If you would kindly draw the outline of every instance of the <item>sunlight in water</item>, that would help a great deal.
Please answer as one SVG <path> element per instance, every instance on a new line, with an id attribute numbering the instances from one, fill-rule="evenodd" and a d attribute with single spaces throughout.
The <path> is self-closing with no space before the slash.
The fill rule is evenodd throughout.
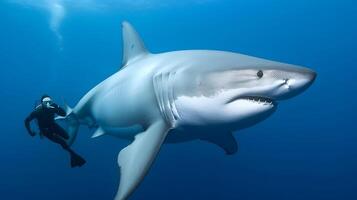
<path id="1" fill-rule="evenodd" d="M 168 0 L 149 0 L 119 0 L 115 1 L 111 0 L 75 0 L 77 1 L 69 0 L 9 0 L 10 2 L 19 4 L 25 6 L 29 7 L 33 7 L 47 10 L 49 13 L 49 27 L 56 37 L 58 41 L 59 47 L 62 50 L 62 41 L 63 37 L 60 31 L 61 24 L 65 17 L 65 16 L 69 9 L 73 9 L 89 11 L 95 11 L 115 9 L 126 10 L 132 9 L 137 10 L 144 10 L 148 9 L 161 8 L 171 6 L 175 6 L 191 4 L 202 4 L 211 2 L 216 0 L 188 0 L 184 1 Z"/>

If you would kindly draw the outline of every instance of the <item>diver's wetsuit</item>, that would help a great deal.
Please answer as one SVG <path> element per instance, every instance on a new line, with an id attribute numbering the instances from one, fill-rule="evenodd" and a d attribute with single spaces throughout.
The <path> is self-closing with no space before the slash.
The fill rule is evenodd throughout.
<path id="1" fill-rule="evenodd" d="M 70 153 L 71 157 L 71 167 L 80 166 L 85 163 L 85 160 L 75 153 L 69 146 L 66 141 L 70 137 L 67 133 L 62 127 L 55 123 L 54 118 L 56 114 L 60 116 L 66 116 L 66 112 L 56 104 L 52 103 L 50 107 L 48 108 L 41 105 L 37 106 L 35 110 L 25 119 L 25 124 L 26 128 L 31 136 L 34 136 L 35 134 L 30 127 L 30 123 L 33 119 L 37 119 L 38 125 L 40 130 L 40 134 L 43 135 L 52 141 L 59 144 L 66 150 Z"/>

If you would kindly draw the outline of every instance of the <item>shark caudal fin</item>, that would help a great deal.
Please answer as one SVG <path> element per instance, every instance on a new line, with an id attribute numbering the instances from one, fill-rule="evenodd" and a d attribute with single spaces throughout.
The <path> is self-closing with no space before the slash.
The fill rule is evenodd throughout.
<path id="1" fill-rule="evenodd" d="M 63 116 L 59 116 L 54 119 L 57 121 L 64 121 L 68 127 L 67 129 L 69 136 L 69 138 L 67 142 L 68 145 L 71 146 L 76 138 L 80 124 L 75 113 L 74 113 L 72 108 L 70 108 L 64 101 L 64 108 L 66 112 L 66 116 L 62 117 Z"/>
<path id="2" fill-rule="evenodd" d="M 122 65 L 123 67 L 127 66 L 130 62 L 134 61 L 141 57 L 146 55 L 149 54 L 142 40 L 131 24 L 125 21 L 122 23 L 122 27 L 123 47 L 123 58 Z"/>

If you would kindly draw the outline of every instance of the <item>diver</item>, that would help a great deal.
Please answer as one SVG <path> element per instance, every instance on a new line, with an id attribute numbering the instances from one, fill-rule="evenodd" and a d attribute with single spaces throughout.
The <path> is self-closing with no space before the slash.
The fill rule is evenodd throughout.
<path id="1" fill-rule="evenodd" d="M 71 167 L 79 167 L 85 164 L 87 162 L 83 158 L 74 152 L 67 143 L 69 136 L 67 132 L 59 125 L 55 122 L 54 118 L 56 114 L 60 116 L 66 116 L 65 110 L 60 107 L 52 101 L 51 97 L 47 95 L 43 95 L 41 98 L 41 103 L 35 109 L 25 120 L 25 126 L 27 130 L 31 136 L 35 136 L 37 134 L 31 130 L 30 123 L 32 120 L 36 119 L 40 132 L 40 136 L 44 136 L 53 142 L 61 145 L 63 149 L 69 152 L 71 161 Z"/>

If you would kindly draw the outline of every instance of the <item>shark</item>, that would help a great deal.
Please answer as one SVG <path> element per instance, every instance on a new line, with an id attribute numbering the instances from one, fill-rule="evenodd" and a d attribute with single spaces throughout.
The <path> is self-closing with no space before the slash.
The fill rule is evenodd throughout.
<path id="1" fill-rule="evenodd" d="M 178 143 L 196 140 L 206 141 L 216 145 L 229 155 L 235 154 L 238 150 L 238 144 L 232 132 L 252 126 L 264 120 L 277 110 L 278 103 L 302 93 L 314 82 L 317 74 L 313 70 L 303 67 L 226 51 L 208 50 L 186 50 L 158 53 L 152 53 L 148 51 L 139 35 L 130 23 L 123 21 L 122 26 L 123 48 L 122 67 L 115 73 L 97 85 L 81 98 L 74 108 L 65 105 L 67 114 L 63 119 L 68 124 L 67 129 L 71 137 L 68 143 L 71 145 L 75 139 L 80 125 L 95 128 L 93 138 L 105 135 L 109 135 L 130 141 L 128 145 L 119 152 L 117 160 L 120 170 L 120 181 L 115 200 L 124 200 L 129 198 L 145 177 L 164 143 Z"/>

